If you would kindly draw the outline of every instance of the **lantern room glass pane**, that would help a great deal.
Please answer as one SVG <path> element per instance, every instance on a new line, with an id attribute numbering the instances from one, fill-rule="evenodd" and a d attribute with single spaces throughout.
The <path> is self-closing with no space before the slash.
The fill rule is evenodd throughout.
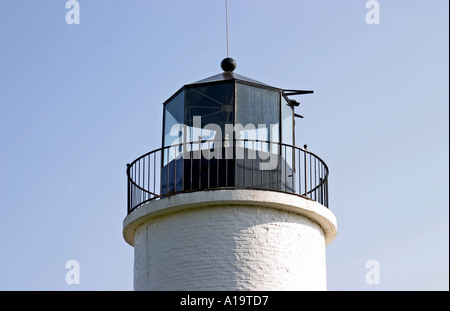
<path id="1" fill-rule="evenodd" d="M 293 113 L 293 109 L 285 98 L 281 96 L 281 121 L 282 119 L 281 134 L 282 138 L 281 142 L 286 145 L 281 145 L 281 153 L 282 161 L 280 162 L 282 166 L 281 173 L 282 171 L 282 181 L 281 190 L 291 192 L 293 191 L 294 183 L 295 180 L 294 175 L 293 167 L 294 155 L 294 150 L 290 146 L 294 145 L 293 125 L 294 119 Z"/>
<path id="2" fill-rule="evenodd" d="M 198 190 L 202 189 L 234 186 L 234 164 L 233 159 L 226 158 L 226 150 L 230 151 L 231 157 L 233 154 L 232 150 L 221 140 L 225 138 L 225 131 L 227 123 L 232 127 L 234 123 L 234 114 L 235 94 L 234 81 L 229 81 L 220 83 L 208 84 L 196 86 L 187 86 L 186 91 L 185 121 L 186 127 L 186 145 L 183 170 L 183 186 L 185 190 Z"/>
<path id="3" fill-rule="evenodd" d="M 235 137 L 237 140 L 235 147 L 236 161 L 236 186 L 240 187 L 266 189 L 278 189 L 279 179 L 281 177 L 279 161 L 279 151 L 278 144 L 279 140 L 280 104 L 280 91 L 240 83 L 236 83 L 236 110 Z M 275 144 L 268 143 L 267 141 L 274 142 Z"/>
<path id="4" fill-rule="evenodd" d="M 229 124 L 233 125 L 234 121 L 234 83 L 230 82 L 225 83 L 204 85 L 200 86 L 187 88 L 185 117 L 187 128 L 187 142 L 198 141 L 200 136 L 202 140 L 223 140 L 225 132 L 225 124 Z"/>
<path id="5" fill-rule="evenodd" d="M 237 83 L 236 88 L 237 93 L 236 116 L 235 126 L 241 127 L 237 134 L 236 139 L 246 139 L 264 141 L 279 142 L 280 99 L 280 94 L 278 91 Z"/>
<path id="6" fill-rule="evenodd" d="M 165 147 L 180 143 L 181 132 L 179 131 L 184 123 L 184 89 L 178 95 L 165 105 L 164 118 L 164 137 L 163 146 Z"/>
<path id="7" fill-rule="evenodd" d="M 162 150 L 163 160 L 161 172 L 161 193 L 164 194 L 176 192 L 182 190 L 182 161 L 179 160 L 181 156 L 183 138 L 182 134 L 184 122 L 184 90 L 169 102 L 165 104 L 164 111 L 164 127 L 163 147 L 167 147 Z"/>
<path id="8" fill-rule="evenodd" d="M 293 124 L 293 109 L 289 104 L 284 97 L 281 97 L 281 114 L 282 126 L 281 133 L 282 137 L 281 142 L 285 144 L 292 145 L 294 144 L 293 137 L 293 133 L 294 129 Z"/>

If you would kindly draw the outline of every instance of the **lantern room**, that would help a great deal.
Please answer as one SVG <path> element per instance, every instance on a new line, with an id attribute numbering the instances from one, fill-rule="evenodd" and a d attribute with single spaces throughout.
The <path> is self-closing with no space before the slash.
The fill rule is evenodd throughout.
<path id="1" fill-rule="evenodd" d="M 294 156 L 292 147 L 295 143 L 294 132 L 294 107 L 299 103 L 288 98 L 289 95 L 299 95 L 313 92 L 307 91 L 283 90 L 248 78 L 233 72 L 237 63 L 231 58 L 227 58 L 222 61 L 221 66 L 224 72 L 200 81 L 184 86 L 164 103 L 161 181 L 161 194 L 165 195 L 180 192 L 228 187 L 265 189 L 292 192 L 294 185 Z"/>

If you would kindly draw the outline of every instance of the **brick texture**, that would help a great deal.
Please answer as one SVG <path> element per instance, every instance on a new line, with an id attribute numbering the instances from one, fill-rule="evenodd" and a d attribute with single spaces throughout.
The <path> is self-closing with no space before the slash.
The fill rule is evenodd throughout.
<path id="1" fill-rule="evenodd" d="M 320 226 L 308 218 L 292 213 L 265 207 L 225 206 L 191 209 L 156 217 L 137 228 L 134 240 L 135 255 L 134 274 L 134 290 L 326 290 L 326 267 L 324 234 Z"/>

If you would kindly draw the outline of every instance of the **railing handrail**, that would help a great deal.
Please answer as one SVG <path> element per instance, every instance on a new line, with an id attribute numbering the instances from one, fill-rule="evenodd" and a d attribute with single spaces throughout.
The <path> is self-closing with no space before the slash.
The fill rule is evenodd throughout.
<path id="1" fill-rule="evenodd" d="M 279 142 L 265 140 L 249 139 L 234 139 L 205 140 L 201 139 L 196 141 L 184 142 L 159 148 L 146 153 L 127 165 L 128 189 L 128 213 L 146 202 L 179 193 L 185 192 L 200 191 L 208 189 L 229 189 L 231 188 L 273 190 L 277 191 L 284 184 L 285 190 L 280 191 L 294 194 L 314 200 L 318 197 L 320 202 L 328 207 L 328 183 L 329 169 L 325 162 L 318 156 L 305 148 Z M 253 175 L 255 171 L 252 165 L 252 186 L 224 186 L 210 187 L 209 174 L 208 177 L 208 185 L 206 188 L 199 185 L 198 189 L 192 188 L 169 192 L 169 187 L 172 181 L 176 188 L 176 179 L 177 169 L 171 173 L 175 173 L 175 178 L 170 181 L 169 174 L 169 164 L 180 159 L 176 158 L 169 161 L 164 165 L 164 159 L 167 149 L 175 148 L 176 151 L 181 146 L 183 151 L 178 151 L 183 154 L 186 152 L 191 153 L 209 149 L 212 150 L 211 143 L 221 143 L 222 149 L 231 147 L 234 151 L 242 146 L 244 150 L 258 150 L 253 148 L 250 148 L 244 144 L 252 141 L 254 147 L 256 143 L 269 145 L 270 149 L 263 152 L 271 152 L 272 144 L 277 146 L 276 155 L 283 158 L 282 151 L 284 147 L 285 167 L 284 178 L 278 186 L 279 174 L 283 177 L 283 172 L 277 173 L 277 189 L 267 189 L 263 187 L 254 186 L 253 179 Z M 286 173 L 286 167 L 288 167 L 287 148 L 292 149 L 292 167 L 288 168 L 293 171 L 289 177 Z M 162 180 L 164 173 L 165 167 L 167 167 L 167 183 L 164 185 Z M 150 166 L 151 158 L 153 158 L 153 183 L 150 181 L 152 169 Z M 228 176 L 228 172 L 219 171 L 217 163 L 217 174 L 224 173 L 226 179 Z M 302 190 L 302 185 L 301 176 L 304 176 L 304 193 Z M 289 181 L 293 189 L 288 191 L 287 188 Z M 244 179 L 245 177 L 245 170 L 249 169 L 244 162 Z M 203 143 L 208 143 L 208 148 L 201 147 Z M 183 162 L 183 170 L 181 178 L 185 178 L 184 173 L 184 160 Z M 312 178 L 312 166 L 314 166 L 314 181 Z M 167 193 L 163 193 L 162 186 L 166 187 Z M 298 152 L 298 165 L 296 162 L 296 152 Z M 194 145 L 198 145 L 199 149 L 193 150 Z M 300 159 L 300 153 L 303 153 L 304 159 Z M 298 186 L 295 181 L 298 172 Z M 244 160 L 250 160 L 245 158 L 246 151 L 244 151 Z M 144 176 L 147 176 L 147 186 L 146 184 Z M 211 173 L 209 166 L 208 161 L 208 173 Z M 231 145 L 224 147 L 226 143 L 230 143 Z M 191 146 L 190 150 L 186 150 L 187 146 Z M 219 175 L 217 175 L 217 183 L 219 183 Z M 299 167 L 302 161 L 304 167 Z M 190 186 L 192 186 L 192 172 L 191 175 L 191 182 Z M 261 172 L 261 181 L 264 179 Z M 149 164 L 145 167 L 146 160 Z M 308 185 L 309 180 L 313 185 Z M 191 160 L 191 171 L 193 169 Z M 142 185 L 140 182 L 141 178 L 143 181 Z M 143 168 L 140 167 L 142 161 Z M 207 159 L 203 157 L 199 159 Z M 139 200 L 135 198 L 139 196 Z M 310 173 L 308 176 L 308 169 Z"/>

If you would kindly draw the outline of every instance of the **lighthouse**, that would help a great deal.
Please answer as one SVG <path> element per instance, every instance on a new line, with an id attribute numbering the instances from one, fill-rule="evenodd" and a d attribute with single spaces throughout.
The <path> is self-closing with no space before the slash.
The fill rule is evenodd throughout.
<path id="1" fill-rule="evenodd" d="M 295 118 L 302 117 L 294 111 L 299 106 L 295 96 L 314 93 L 306 90 L 288 90 L 268 85 L 235 73 L 236 61 L 227 57 L 221 64 L 222 72 L 194 83 L 184 85 L 163 103 L 162 146 L 145 154 L 128 164 L 126 169 L 128 186 L 127 215 L 123 222 L 123 236 L 126 242 L 134 248 L 134 290 L 187 291 L 219 291 L 326 290 L 326 248 L 337 235 L 337 220 L 329 208 L 328 189 L 329 169 L 323 160 L 304 146 L 296 146 Z"/>

